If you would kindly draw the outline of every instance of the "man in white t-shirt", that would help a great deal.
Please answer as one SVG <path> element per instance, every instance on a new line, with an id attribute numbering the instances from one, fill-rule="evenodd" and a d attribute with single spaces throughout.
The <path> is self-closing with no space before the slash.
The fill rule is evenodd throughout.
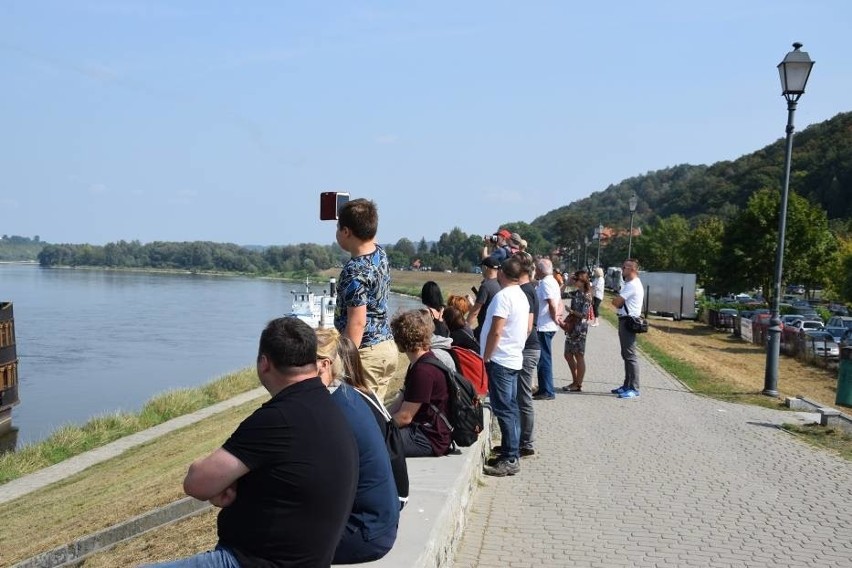
<path id="1" fill-rule="evenodd" d="M 644 299 L 644 289 L 638 275 L 638 261 L 634 259 L 626 259 L 622 266 L 622 273 L 625 282 L 620 291 L 612 300 L 612 305 L 616 307 L 619 318 L 618 330 L 621 349 L 621 355 L 624 361 L 625 373 L 625 378 L 622 386 L 611 391 L 620 398 L 635 398 L 639 396 L 640 391 L 638 356 L 636 352 L 636 334 L 628 329 L 627 324 L 628 316 L 637 316 L 641 315 Z"/>
<path id="2" fill-rule="evenodd" d="M 480 338 L 481 344 L 481 354 L 486 364 L 489 380 L 489 395 L 494 415 L 497 419 L 501 432 L 501 454 L 484 468 L 484 474 L 494 476 L 514 475 L 520 471 L 519 458 L 520 416 L 516 398 L 519 373 L 523 365 L 523 351 L 526 340 L 532 329 L 533 316 L 526 296 L 518 284 L 522 269 L 521 262 L 515 257 L 510 257 L 501 264 L 497 279 L 502 287 L 489 304 Z"/>
<path id="3" fill-rule="evenodd" d="M 552 339 L 559 328 L 563 310 L 560 287 L 553 274 L 553 266 L 550 259 L 541 258 L 536 265 L 538 284 L 536 290 L 539 307 L 537 330 L 540 347 L 540 355 L 537 371 L 538 385 L 537 400 L 551 400 L 555 398 L 553 382 Z"/>

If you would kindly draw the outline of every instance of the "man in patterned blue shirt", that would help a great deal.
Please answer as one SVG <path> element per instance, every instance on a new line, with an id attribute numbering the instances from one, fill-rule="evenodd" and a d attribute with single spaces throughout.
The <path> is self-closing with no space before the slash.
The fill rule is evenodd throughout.
<path id="1" fill-rule="evenodd" d="M 388 299 L 390 284 L 390 271 L 386 253 L 375 241 L 378 225 L 378 215 L 375 202 L 364 199 L 355 199 L 348 202 L 339 209 L 336 237 L 337 243 L 353 256 L 344 266 L 338 281 L 335 315 L 335 326 L 340 333 L 347 336 L 358 346 L 367 381 L 380 400 L 384 400 L 388 385 L 397 368 L 398 353 L 389 324 Z"/>

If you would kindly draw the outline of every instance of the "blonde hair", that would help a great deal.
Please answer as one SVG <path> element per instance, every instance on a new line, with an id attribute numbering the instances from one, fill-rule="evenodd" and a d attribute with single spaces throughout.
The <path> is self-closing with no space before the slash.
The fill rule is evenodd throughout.
<path id="1" fill-rule="evenodd" d="M 335 329 L 316 329 L 317 341 L 317 357 L 327 359 L 332 362 L 331 370 L 333 379 L 342 381 L 366 393 L 372 392 L 364 377 L 364 372 L 357 347 L 348 336 L 342 335 Z"/>

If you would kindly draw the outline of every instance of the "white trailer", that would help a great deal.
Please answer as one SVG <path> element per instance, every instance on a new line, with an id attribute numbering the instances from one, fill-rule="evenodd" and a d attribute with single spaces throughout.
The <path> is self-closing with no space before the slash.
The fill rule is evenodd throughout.
<path id="1" fill-rule="evenodd" d="M 620 267 L 613 266 L 607 268 L 605 275 L 605 287 L 615 292 L 619 292 L 624 283 L 622 272 Z"/>
<path id="2" fill-rule="evenodd" d="M 669 272 L 640 272 L 639 276 L 645 290 L 645 301 L 644 312 L 673 317 L 675 320 L 686 319 L 695 319 L 697 315 L 695 306 L 696 292 L 696 274 Z"/>

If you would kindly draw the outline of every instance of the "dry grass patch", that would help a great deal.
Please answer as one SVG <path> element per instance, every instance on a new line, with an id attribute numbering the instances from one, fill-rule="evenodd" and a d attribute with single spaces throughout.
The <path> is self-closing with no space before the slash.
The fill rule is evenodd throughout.
<path id="1" fill-rule="evenodd" d="M 264 398 L 234 408 L 132 450 L 49 487 L 0 506 L 0 565 L 8 565 L 82 537 L 183 497 L 182 481 L 189 463 L 219 447 L 242 420 L 256 408 Z"/>

